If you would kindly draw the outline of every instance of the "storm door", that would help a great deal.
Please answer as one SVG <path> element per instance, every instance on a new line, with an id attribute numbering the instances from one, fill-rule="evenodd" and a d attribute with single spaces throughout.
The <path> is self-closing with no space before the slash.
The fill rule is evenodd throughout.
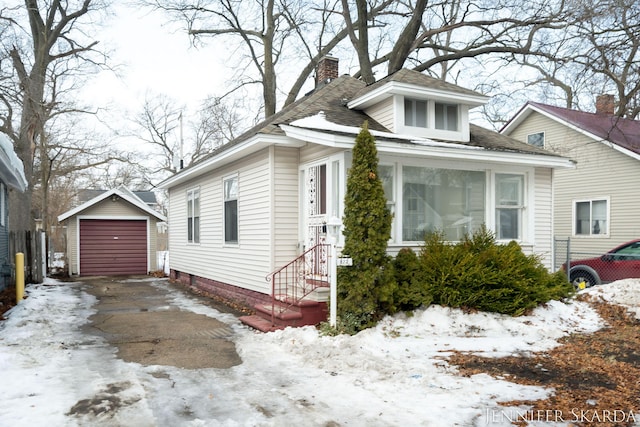
<path id="1" fill-rule="evenodd" d="M 341 185 L 341 166 L 342 162 L 341 157 L 334 156 L 324 162 L 311 164 L 304 166 L 301 171 L 301 197 L 302 203 L 301 216 L 301 249 L 306 250 L 318 244 L 328 243 L 327 229 L 326 224 L 329 218 L 333 216 L 341 217 L 342 196 L 343 192 Z"/>
<path id="2" fill-rule="evenodd" d="M 326 243 L 327 199 L 327 164 L 318 164 L 306 168 L 304 172 L 304 206 L 305 216 L 304 221 L 305 225 L 304 236 L 304 242 L 305 250 L 321 243 Z"/>

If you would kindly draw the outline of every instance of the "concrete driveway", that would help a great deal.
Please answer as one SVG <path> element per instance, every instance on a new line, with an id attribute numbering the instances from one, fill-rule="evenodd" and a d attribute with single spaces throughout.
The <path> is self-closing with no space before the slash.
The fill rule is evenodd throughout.
<path id="1" fill-rule="evenodd" d="M 224 305 L 207 298 L 195 295 L 178 285 L 169 284 L 169 290 L 153 285 L 149 278 L 145 277 L 84 277 L 79 280 L 86 284 L 84 290 L 97 298 L 98 302 L 94 307 L 98 312 L 89 319 L 91 323 L 84 327 L 84 332 L 101 336 L 110 344 L 118 348 L 117 357 L 127 362 L 135 362 L 144 365 L 165 365 L 188 369 L 213 368 L 228 368 L 242 363 L 233 342 L 227 338 L 232 334 L 232 330 L 224 323 L 210 317 L 183 310 L 171 304 L 171 292 L 181 292 L 198 299 L 199 303 L 211 306 L 219 311 L 237 315 L 241 314 Z"/>

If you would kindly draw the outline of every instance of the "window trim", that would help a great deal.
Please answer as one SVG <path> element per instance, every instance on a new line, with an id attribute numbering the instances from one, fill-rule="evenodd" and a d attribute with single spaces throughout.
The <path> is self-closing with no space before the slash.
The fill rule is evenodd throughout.
<path id="1" fill-rule="evenodd" d="M 222 238 L 224 246 L 238 246 L 240 241 L 239 234 L 239 184 L 239 174 L 228 175 L 222 178 Z M 236 201 L 235 210 L 235 215 L 236 219 L 235 224 L 235 240 L 227 240 L 227 217 L 226 209 L 227 203 L 227 202 Z M 226 192 L 226 182 L 236 180 L 236 192 L 235 199 L 227 199 Z"/>
<path id="2" fill-rule="evenodd" d="M 528 134 L 527 134 L 525 142 L 530 145 L 544 149 L 546 145 L 546 133 L 543 131 L 539 132 L 536 132 Z M 530 142 L 530 138 L 537 135 L 542 135 L 542 145 L 540 146 L 533 144 Z"/>
<path id="3" fill-rule="evenodd" d="M 391 178 L 392 180 L 390 189 L 392 194 L 390 200 L 387 196 L 388 196 L 385 191 L 386 205 L 392 215 L 391 234 L 390 242 L 402 241 L 401 237 L 399 241 L 397 235 L 397 229 L 400 227 L 396 224 L 397 208 L 398 181 L 397 176 L 398 165 L 394 162 L 379 162 L 378 167 L 378 173 L 382 181 L 382 176 L 380 172 L 380 167 L 391 168 Z"/>
<path id="4" fill-rule="evenodd" d="M 491 222 L 494 220 L 487 218 L 491 208 L 489 194 L 489 187 L 490 183 L 489 170 L 479 165 L 461 168 L 460 166 L 450 162 L 429 162 L 427 166 L 423 162 L 409 161 L 406 162 L 397 162 L 395 165 L 395 175 L 394 194 L 396 198 L 394 202 L 396 207 L 393 218 L 393 224 L 392 228 L 396 230 L 394 235 L 396 244 L 415 246 L 425 242 L 422 240 L 404 240 L 405 223 L 407 202 L 405 195 L 405 185 L 404 174 L 406 168 L 421 168 L 454 171 L 475 172 L 484 174 L 484 204 L 483 208 L 484 212 L 484 222 L 488 227 L 492 227 Z"/>
<path id="5" fill-rule="evenodd" d="M 431 106 L 431 102 L 428 100 L 408 97 L 404 97 L 403 102 L 403 122 L 404 126 L 412 128 L 423 129 L 430 129 L 431 119 L 430 121 Z M 417 111 L 417 103 L 421 103 L 424 104 L 424 112 L 425 114 L 424 119 L 425 125 L 421 126 L 417 124 L 418 120 Z M 412 122 L 414 124 L 407 124 L 407 109 L 406 107 L 407 103 L 410 103 L 412 108 L 411 114 Z"/>
<path id="6" fill-rule="evenodd" d="M 589 238 L 597 239 L 610 237 L 611 219 L 611 211 L 610 196 L 603 196 L 601 197 L 596 197 L 576 199 L 572 199 L 572 223 L 571 228 L 572 236 L 580 239 Z M 589 234 L 576 234 L 577 208 L 577 204 L 582 203 L 589 202 L 591 206 L 590 213 L 590 219 L 592 215 L 592 203 L 595 201 L 606 201 L 606 233 L 594 234 L 592 232 L 591 225 L 589 228 Z"/>
<path id="7" fill-rule="evenodd" d="M 531 240 L 528 230 L 529 219 L 527 215 L 527 208 L 531 202 L 529 199 L 529 179 L 531 175 L 521 171 L 505 171 L 497 170 L 492 172 L 493 183 L 492 188 L 493 211 L 492 215 L 493 219 L 493 229 L 497 241 L 504 242 L 514 241 L 519 242 L 523 242 Z M 500 204 L 498 198 L 498 175 L 512 175 L 522 177 L 522 184 L 519 204 L 514 205 L 508 204 Z M 519 211 L 518 226 L 518 236 L 515 238 L 501 238 L 498 227 L 498 213 L 500 209 L 509 209 Z"/>
<path id="8" fill-rule="evenodd" d="M 393 98 L 393 128 L 396 133 L 404 133 L 421 137 L 441 139 L 452 141 L 464 142 L 469 141 L 470 136 L 469 113 L 469 106 L 459 100 L 434 97 L 419 97 L 400 94 L 395 94 Z M 443 104 L 457 105 L 457 118 L 458 122 L 456 131 L 439 129 L 435 128 L 435 115 L 434 111 L 436 102 Z M 405 100 L 411 100 L 424 101 L 427 105 L 427 127 L 410 126 L 405 124 Z"/>
<path id="9" fill-rule="evenodd" d="M 454 132 L 458 132 L 460 128 L 460 124 L 461 120 L 460 115 L 460 105 L 455 103 L 447 102 L 434 101 L 433 105 L 434 105 L 433 111 L 434 121 L 434 129 L 441 131 Z M 449 107 L 455 107 L 455 129 L 451 129 L 448 127 L 449 121 L 449 116 L 448 111 Z M 437 122 L 437 112 L 438 106 L 442 106 L 443 110 L 443 123 L 444 127 L 438 127 Z"/>
<path id="10" fill-rule="evenodd" d="M 201 239 L 200 230 L 201 211 L 200 201 L 201 199 L 200 186 L 187 189 L 186 193 L 187 209 L 187 244 L 191 244 L 196 245 L 200 244 Z M 195 215 L 196 199 L 198 202 L 197 207 L 198 209 L 197 216 Z M 190 205 L 193 205 L 191 209 L 194 215 L 190 216 Z M 195 219 L 197 218 L 197 225 Z M 192 228 L 189 228 L 190 224 Z"/>

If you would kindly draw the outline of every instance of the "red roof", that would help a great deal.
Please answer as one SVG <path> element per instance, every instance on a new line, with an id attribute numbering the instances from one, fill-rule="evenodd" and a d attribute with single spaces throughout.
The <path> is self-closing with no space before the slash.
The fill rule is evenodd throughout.
<path id="1" fill-rule="evenodd" d="M 640 155 L 640 121 L 602 114 L 578 111 L 565 108 L 557 107 L 535 102 L 529 102 L 528 104 L 537 109 L 543 111 L 564 121 L 599 138 L 610 142 L 634 152 Z"/>

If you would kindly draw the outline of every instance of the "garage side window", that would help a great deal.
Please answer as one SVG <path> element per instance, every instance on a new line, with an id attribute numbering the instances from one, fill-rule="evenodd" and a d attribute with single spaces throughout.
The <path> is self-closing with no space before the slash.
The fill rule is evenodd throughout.
<path id="1" fill-rule="evenodd" d="M 188 243 L 200 243 L 200 193 L 199 189 L 192 189 L 187 191 L 187 225 Z"/>
<path id="2" fill-rule="evenodd" d="M 238 176 L 227 178 L 223 182 L 224 192 L 224 239 L 225 243 L 238 243 Z"/>

